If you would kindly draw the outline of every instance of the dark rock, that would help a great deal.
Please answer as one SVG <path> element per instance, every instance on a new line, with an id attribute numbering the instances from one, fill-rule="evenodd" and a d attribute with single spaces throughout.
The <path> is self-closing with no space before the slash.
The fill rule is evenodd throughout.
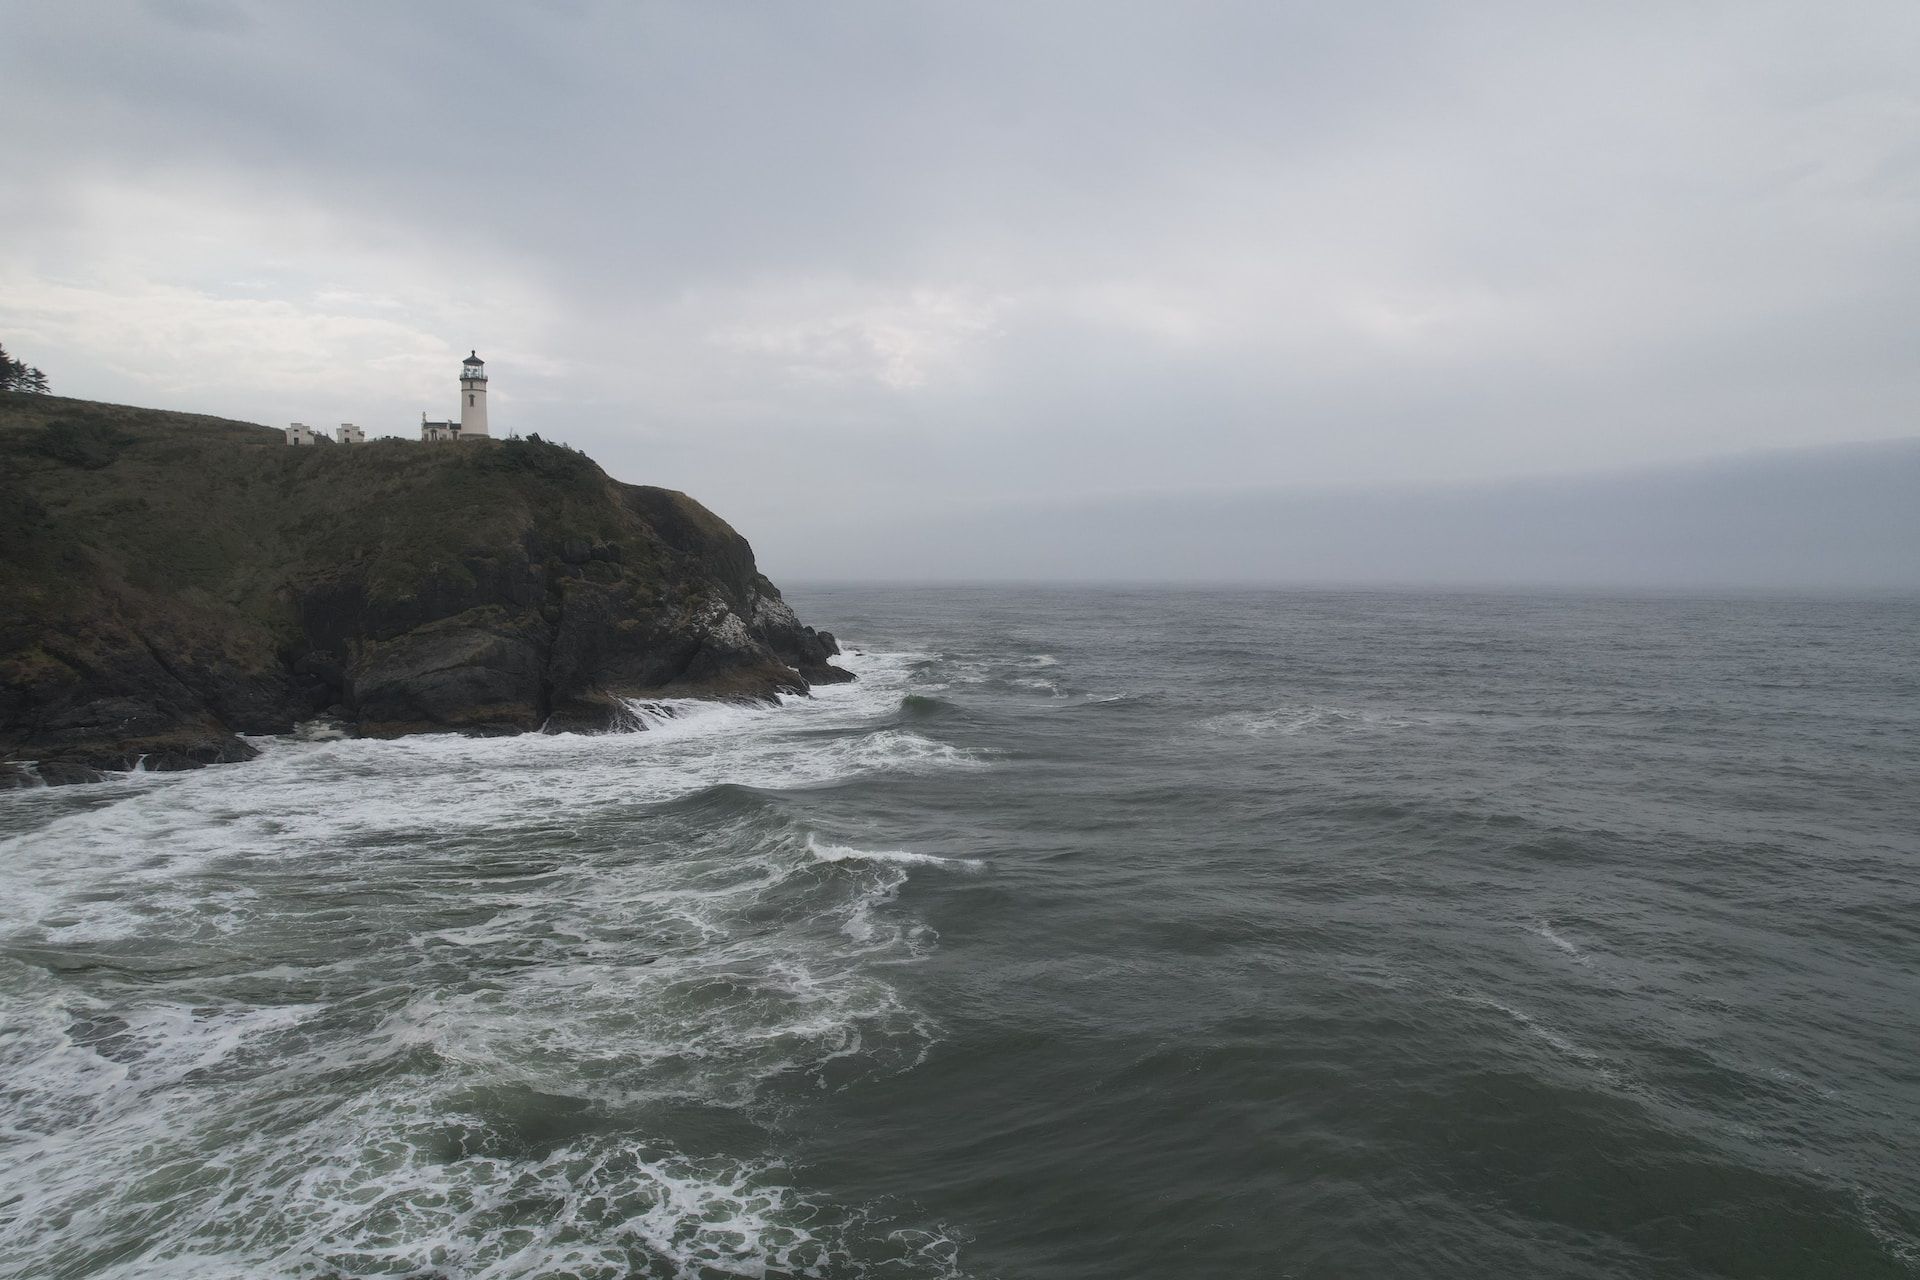
<path id="1" fill-rule="evenodd" d="M 343 663 L 333 654 L 318 652 L 309 652 L 294 662 L 291 668 L 295 675 L 310 677 L 324 687 L 334 689 L 343 688 L 345 681 L 345 671 Z"/>
<path id="2" fill-rule="evenodd" d="M 183 737 L 179 740 L 155 744 L 145 750 L 123 753 L 123 763 L 126 768 L 142 768 L 149 772 L 165 772 L 189 770 L 215 764 L 238 763 L 253 759 L 259 754 L 257 750 L 234 735 L 215 735 L 202 737 Z"/>
<path id="3" fill-rule="evenodd" d="M 239 763 L 255 759 L 259 754 L 258 749 L 236 737 L 227 736 L 203 749 L 189 752 L 198 764 Z"/>
<path id="4" fill-rule="evenodd" d="M 638 723 L 622 702 L 607 695 L 587 695 L 573 698 L 554 706 L 541 728 L 544 733 L 602 733 L 638 728 Z"/>
<path id="5" fill-rule="evenodd" d="M 88 766 L 67 761 L 52 760 L 39 762 L 34 769 L 40 781 L 49 786 L 70 785 L 103 781 L 103 773 Z"/>
<path id="6" fill-rule="evenodd" d="M 543 720 L 544 655 L 540 629 L 499 609 L 474 611 L 457 619 L 424 627 L 382 644 L 365 646 L 351 673 L 350 698 L 363 731 L 382 737 L 433 728 L 532 730 Z"/>
<path id="7" fill-rule="evenodd" d="M 831 664 L 828 659 L 838 652 L 837 644 L 830 644 L 831 636 L 825 640 L 812 628 L 803 625 L 770 584 L 761 579 L 762 588 L 757 594 L 753 617 L 755 631 L 775 653 L 811 683 L 840 683 L 853 681 L 853 674 Z"/>

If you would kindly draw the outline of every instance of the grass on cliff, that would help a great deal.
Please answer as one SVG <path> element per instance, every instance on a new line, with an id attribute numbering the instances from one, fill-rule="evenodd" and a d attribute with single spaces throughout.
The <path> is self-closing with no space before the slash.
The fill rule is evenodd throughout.
<path id="1" fill-rule="evenodd" d="M 280 631 L 291 625 L 288 582 L 321 580 L 350 568 L 376 598 L 403 599 L 427 582 L 471 580 L 469 563 L 504 555 L 528 529 L 557 545 L 562 539 L 617 540 L 626 532 L 605 476 L 589 458 L 559 446 L 512 440 L 429 444 L 401 441 L 291 448 L 279 430 L 217 418 L 36 395 L 0 393 L 0 576 L 9 598 L 53 609 L 84 580 L 117 584 L 151 599 L 216 602 Z"/>

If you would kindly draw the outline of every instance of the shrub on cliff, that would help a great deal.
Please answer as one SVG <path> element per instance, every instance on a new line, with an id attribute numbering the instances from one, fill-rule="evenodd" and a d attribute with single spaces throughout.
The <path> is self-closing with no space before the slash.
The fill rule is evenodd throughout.
<path id="1" fill-rule="evenodd" d="M 108 423 L 81 417 L 68 417 L 48 422 L 34 442 L 35 451 L 56 461 L 90 470 L 97 470 L 108 466 L 128 441 L 128 437 Z"/>
<path id="2" fill-rule="evenodd" d="M 533 475 L 560 482 L 578 482 L 599 474 L 599 468 L 584 454 L 556 442 L 545 441 L 536 433 L 527 438 L 509 437 L 500 441 L 481 456 L 483 466 L 494 470 Z"/>
<path id="3" fill-rule="evenodd" d="M 42 394 L 48 393 L 49 387 L 46 375 L 39 369 L 9 356 L 4 348 L 0 346 L 0 390 Z"/>

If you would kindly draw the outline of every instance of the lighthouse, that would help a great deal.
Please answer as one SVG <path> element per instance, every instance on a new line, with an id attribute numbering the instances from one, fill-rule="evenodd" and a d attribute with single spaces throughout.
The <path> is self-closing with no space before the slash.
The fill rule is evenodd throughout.
<path id="1" fill-rule="evenodd" d="M 461 400 L 459 434 L 460 439 L 487 438 L 489 434 L 486 401 L 487 379 L 483 362 L 477 356 L 477 352 L 472 352 L 463 362 L 460 374 Z"/>

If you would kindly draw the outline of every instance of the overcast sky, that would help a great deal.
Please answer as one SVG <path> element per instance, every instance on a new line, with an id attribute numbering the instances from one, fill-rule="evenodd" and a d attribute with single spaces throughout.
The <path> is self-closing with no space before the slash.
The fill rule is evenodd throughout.
<path id="1" fill-rule="evenodd" d="M 928 509 L 1145 491 L 1485 480 L 1914 434 L 1920 384 L 1920 6 L 1909 0 L 1564 3 L 915 3 L 289 3 L 1 1 L 0 344 L 46 369 L 60 394 L 415 435 L 420 414 L 451 415 L 458 358 L 477 347 L 491 371 L 494 431 L 539 431 L 586 448 L 619 478 L 687 488 L 755 538 L 764 558 L 827 525 L 874 537 Z"/>

